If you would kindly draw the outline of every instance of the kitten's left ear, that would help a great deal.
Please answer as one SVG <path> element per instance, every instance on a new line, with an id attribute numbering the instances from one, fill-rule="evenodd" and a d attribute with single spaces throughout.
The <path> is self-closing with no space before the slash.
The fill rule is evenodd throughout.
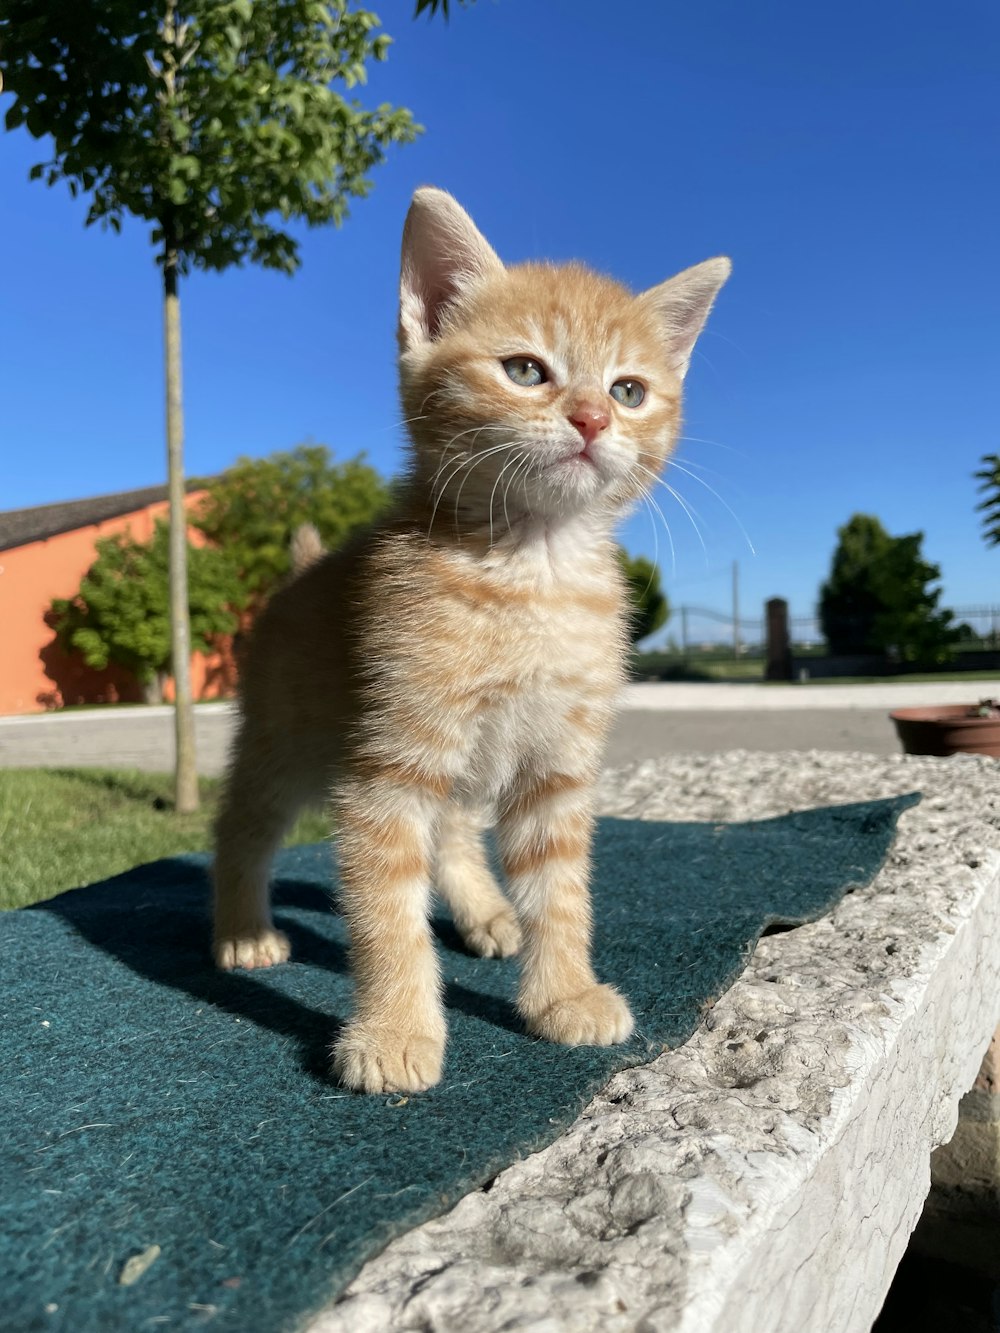
<path id="1" fill-rule="evenodd" d="M 399 342 L 403 351 L 437 338 L 447 307 L 464 291 L 485 279 L 504 272 L 503 264 L 467 214 L 449 193 L 432 187 L 422 187 L 415 192 L 405 223 L 402 244 L 400 287 Z"/>
<path id="2" fill-rule="evenodd" d="M 689 268 L 663 283 L 642 293 L 637 299 L 653 311 L 663 331 L 671 367 L 680 379 L 685 377 L 695 342 L 704 325 L 717 294 L 731 272 L 731 264 L 728 258 L 717 257 Z"/>

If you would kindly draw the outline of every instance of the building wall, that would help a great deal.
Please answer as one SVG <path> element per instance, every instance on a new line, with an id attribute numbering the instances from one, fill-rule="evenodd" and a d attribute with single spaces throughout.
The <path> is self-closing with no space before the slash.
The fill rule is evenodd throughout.
<path id="1" fill-rule="evenodd" d="M 0 715 L 39 712 L 69 704 L 141 701 L 142 691 L 130 674 L 114 667 L 100 673 L 85 667 L 76 655 L 68 656 L 55 645 L 55 634 L 45 619 L 53 597 L 71 597 L 96 556 L 95 543 L 100 538 L 128 530 L 141 542 L 152 537 L 156 518 L 167 515 L 167 502 L 161 502 L 107 521 L 60 534 L 52 538 L 0 552 Z M 230 651 L 205 657 L 196 653 L 192 660 L 192 686 L 196 698 L 219 697 L 231 693 L 236 679 Z M 198 499 L 203 492 L 191 492 L 188 504 Z"/>

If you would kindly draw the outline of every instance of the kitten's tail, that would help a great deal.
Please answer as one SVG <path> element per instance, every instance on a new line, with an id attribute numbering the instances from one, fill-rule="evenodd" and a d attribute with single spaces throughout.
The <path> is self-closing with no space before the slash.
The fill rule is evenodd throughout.
<path id="1" fill-rule="evenodd" d="M 308 522 L 299 526 L 293 534 L 290 545 L 291 562 L 293 575 L 298 575 L 315 563 L 326 553 L 319 532 L 313 524 Z"/>

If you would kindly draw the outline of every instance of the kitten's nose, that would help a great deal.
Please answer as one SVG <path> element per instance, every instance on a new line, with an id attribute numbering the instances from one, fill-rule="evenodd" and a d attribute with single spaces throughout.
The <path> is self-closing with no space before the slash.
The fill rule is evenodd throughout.
<path id="1" fill-rule="evenodd" d="M 610 413 L 605 406 L 586 402 L 577 405 L 569 415 L 569 419 L 579 432 L 584 441 L 585 447 L 589 446 L 610 423 Z"/>

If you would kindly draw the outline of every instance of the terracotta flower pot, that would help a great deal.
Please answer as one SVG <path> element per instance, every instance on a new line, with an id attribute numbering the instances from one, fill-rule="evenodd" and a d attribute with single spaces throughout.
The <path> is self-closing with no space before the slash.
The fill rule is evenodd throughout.
<path id="1" fill-rule="evenodd" d="M 899 709 L 890 714 L 905 753 L 936 756 L 945 756 L 960 752 L 969 752 L 1000 758 L 1000 706 L 993 699 L 972 705 L 945 705 Z"/>

